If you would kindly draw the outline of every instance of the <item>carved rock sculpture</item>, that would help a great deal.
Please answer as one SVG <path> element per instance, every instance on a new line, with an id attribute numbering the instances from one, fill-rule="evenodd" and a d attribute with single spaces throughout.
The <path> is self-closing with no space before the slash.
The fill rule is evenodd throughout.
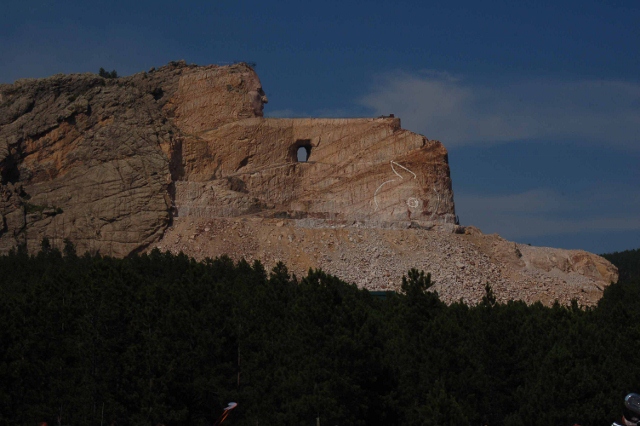
<path id="1" fill-rule="evenodd" d="M 138 250 L 159 239 L 173 216 L 236 216 L 252 214 L 391 222 L 401 220 L 423 220 L 452 223 L 455 216 L 446 150 L 441 144 L 400 128 L 399 119 L 264 119 L 261 112 L 266 99 L 255 71 L 245 65 L 196 67 L 177 62 L 150 72 L 117 79 L 106 79 L 92 74 L 57 76 L 38 80 L 23 80 L 1 87 L 0 168 L 2 182 L 0 250 L 4 252 L 22 242 L 32 249 L 46 236 L 55 244 L 68 237 L 81 249 L 122 256 Z M 298 162 L 297 150 L 301 147 L 311 152 L 307 162 Z"/>
<path id="2" fill-rule="evenodd" d="M 256 233 L 279 226 L 303 228 L 320 241 L 325 237 L 321 229 L 365 227 L 378 236 L 387 231 L 418 235 L 445 229 L 447 238 L 464 238 L 480 247 L 488 240 L 480 235 L 456 235 L 465 231 L 457 225 L 446 149 L 442 144 L 401 128 L 399 119 L 391 117 L 347 119 L 279 119 L 262 117 L 267 99 L 257 75 L 247 64 L 201 67 L 175 61 L 161 68 L 123 78 L 106 79 L 94 74 L 57 75 L 44 79 L 20 80 L 0 87 L 0 254 L 22 244 L 34 252 L 46 236 L 58 248 L 66 237 L 74 242 L 79 252 L 90 251 L 119 257 L 157 246 L 177 250 L 181 229 L 189 224 L 226 221 L 252 224 Z M 558 258 L 578 259 L 563 271 L 598 283 L 600 289 L 618 277 L 613 266 L 596 255 L 558 251 Z M 272 262 L 268 247 L 244 253 L 240 240 L 236 246 L 209 244 L 204 252 L 189 252 L 200 257 L 242 253 Z M 336 246 L 300 262 L 294 254 L 281 260 L 299 266 L 323 267 L 346 278 L 348 271 L 324 263 Z M 543 270 L 548 264 L 527 253 L 523 260 L 503 262 L 517 268 Z M 380 282 L 400 278 L 383 271 L 369 281 L 357 281 L 362 286 L 381 288 Z"/>

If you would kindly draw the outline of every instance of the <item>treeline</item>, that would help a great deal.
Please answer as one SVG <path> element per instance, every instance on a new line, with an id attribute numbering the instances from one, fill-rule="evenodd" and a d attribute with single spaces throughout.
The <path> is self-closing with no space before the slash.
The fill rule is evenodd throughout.
<path id="1" fill-rule="evenodd" d="M 233 262 L 227 257 L 197 262 L 184 255 L 157 252 L 121 259 L 92 255 L 77 256 L 70 243 L 62 253 L 45 243 L 39 255 L 31 256 L 22 250 L 0 257 L 0 425 L 32 425 L 45 420 L 51 425 L 210 425 L 230 400 L 239 403 L 225 425 L 315 425 L 318 417 L 321 425 L 597 425 L 609 424 L 619 418 L 623 396 L 640 387 L 640 282 L 636 279 L 609 286 L 597 308 L 527 306 L 519 302 L 496 304 L 489 287 L 480 306 L 445 305 L 429 290 L 430 278 L 413 270 L 404 281 L 401 294 L 389 293 L 383 299 L 317 270 L 298 280 L 281 263 L 268 273 L 260 263 Z"/>
<path id="2" fill-rule="evenodd" d="M 115 69 L 110 72 L 106 71 L 104 68 L 100 68 L 99 71 L 99 76 L 108 79 L 114 79 L 119 77 Z"/>
<path id="3" fill-rule="evenodd" d="M 638 280 L 640 279 L 640 249 L 633 250 L 629 250 L 621 252 L 616 252 L 608 254 L 603 254 L 602 256 L 618 267 L 621 281 Z"/>

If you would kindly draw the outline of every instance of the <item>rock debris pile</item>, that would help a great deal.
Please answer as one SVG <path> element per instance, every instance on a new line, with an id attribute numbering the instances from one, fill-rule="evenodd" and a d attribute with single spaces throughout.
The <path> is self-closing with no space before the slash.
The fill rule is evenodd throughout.
<path id="1" fill-rule="evenodd" d="M 306 221 L 253 218 L 220 218 L 216 219 L 187 218 L 176 220 L 166 233 L 162 241 L 152 247 L 177 253 L 181 251 L 199 260 L 216 255 L 226 254 L 236 261 L 258 259 L 269 269 L 281 260 L 299 277 L 306 275 L 309 268 L 320 268 L 360 287 L 372 290 L 399 291 L 402 275 L 412 268 L 431 273 L 435 291 L 448 303 L 461 300 L 471 304 L 478 303 L 485 294 L 485 285 L 489 282 L 499 301 L 518 300 L 551 304 L 557 301 L 565 305 L 575 298 L 580 305 L 589 306 L 595 304 L 608 284 L 617 279 L 617 270 L 604 259 L 586 252 L 528 246 L 507 241 L 496 235 L 484 235 L 474 228 L 468 228 L 466 233 L 458 234 L 436 229 L 399 229 L 372 227 L 357 223 L 348 225 L 331 223 L 309 225 Z"/>

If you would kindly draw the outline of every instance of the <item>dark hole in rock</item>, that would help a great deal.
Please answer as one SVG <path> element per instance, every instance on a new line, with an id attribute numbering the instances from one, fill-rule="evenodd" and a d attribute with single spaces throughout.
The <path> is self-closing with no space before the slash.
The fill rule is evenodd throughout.
<path id="1" fill-rule="evenodd" d="M 158 87 L 153 90 L 152 93 L 153 96 L 156 101 L 158 100 L 164 96 L 164 93 L 162 89 Z"/>
<path id="2" fill-rule="evenodd" d="M 240 163 L 237 169 L 236 170 L 240 169 L 240 168 L 244 167 L 248 164 L 249 158 L 250 157 L 245 157 Z"/>
<path id="3" fill-rule="evenodd" d="M 297 151 L 297 158 L 298 162 L 307 162 L 309 158 L 311 151 L 311 147 L 309 146 L 300 146 Z"/>
<path id="4" fill-rule="evenodd" d="M 294 162 L 308 162 L 311 152 L 312 147 L 311 140 L 305 139 L 301 139 L 303 140 L 298 140 L 289 146 L 288 151 L 288 157 L 289 161 Z"/>
<path id="5" fill-rule="evenodd" d="M 4 161 L 0 162 L 0 180 L 2 184 L 15 183 L 19 181 L 20 177 L 20 173 L 18 165 L 15 156 L 11 155 L 4 159 Z"/>

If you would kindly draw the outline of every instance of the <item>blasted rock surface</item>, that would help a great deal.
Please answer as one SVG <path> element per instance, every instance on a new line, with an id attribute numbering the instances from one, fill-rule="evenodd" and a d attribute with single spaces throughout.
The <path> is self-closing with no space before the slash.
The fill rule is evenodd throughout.
<path id="1" fill-rule="evenodd" d="M 618 278 L 616 268 L 604 259 L 587 252 L 523 246 L 457 224 L 447 152 L 441 143 L 403 129 L 396 117 L 345 119 L 280 119 L 263 117 L 263 107 L 268 101 L 255 72 L 247 64 L 195 66 L 180 61 L 128 77 L 106 79 L 94 74 L 61 75 L 0 85 L 0 254 L 22 244 L 34 253 L 45 236 L 58 249 L 68 237 L 81 253 L 87 251 L 117 256 L 157 248 L 186 253 L 200 259 L 227 254 L 234 258 L 260 259 L 268 268 L 282 260 L 298 274 L 318 267 L 365 288 L 398 290 L 402 274 L 413 267 L 431 272 L 443 300 L 479 302 L 486 282 L 491 282 L 499 299 L 568 303 L 574 297 L 587 306 L 596 303 L 607 285 Z"/>
<path id="2" fill-rule="evenodd" d="M 44 79 L 20 80 L 11 85 L 0 85 L 0 125 L 0 253 L 22 244 L 34 251 L 45 236 L 58 246 L 67 237 L 76 243 L 79 250 L 121 256 L 143 249 L 161 238 L 173 216 L 232 217 L 247 215 L 352 219 L 386 222 L 409 219 L 453 223 L 455 215 L 446 151 L 441 144 L 400 128 L 399 119 L 268 119 L 261 117 L 267 99 L 255 72 L 245 64 L 199 67 L 176 61 L 157 70 L 117 79 L 105 79 L 94 74 L 58 75 Z M 307 163 L 298 163 L 297 150 L 302 147 L 310 153 Z"/>
<path id="3" fill-rule="evenodd" d="M 486 235 L 469 226 L 464 233 L 452 233 L 447 224 L 435 225 L 431 228 L 413 227 L 411 222 L 397 222 L 385 227 L 364 222 L 334 221 L 311 219 L 271 219 L 255 217 L 229 218 L 181 217 L 176 219 L 163 238 L 154 248 L 175 253 L 183 252 L 197 259 L 226 254 L 236 261 L 243 259 L 259 259 L 269 270 L 280 261 L 299 277 L 305 276 L 309 268 L 320 268 L 360 287 L 371 290 L 398 291 L 402 277 L 411 267 L 431 273 L 434 284 L 432 290 L 437 291 L 441 299 L 449 303 L 461 301 L 472 304 L 479 303 L 485 294 L 485 284 L 490 283 L 498 301 L 522 300 L 528 303 L 540 302 L 549 306 L 556 301 L 566 305 L 574 298 L 579 305 L 592 306 L 601 298 L 604 288 L 618 279 L 617 269 L 604 258 L 583 251 L 529 246 L 508 241 L 496 235 Z"/>
<path id="4" fill-rule="evenodd" d="M 186 143 L 183 150 L 185 161 L 185 180 L 176 184 L 176 206 L 178 216 L 237 216 L 262 210 L 285 217 L 392 222 L 410 220 L 455 224 L 455 213 L 446 148 L 439 142 L 426 140 L 423 136 L 401 129 L 399 119 L 391 118 L 363 119 L 273 119 L 255 118 L 235 122 L 200 134 L 198 140 Z M 307 162 L 297 162 L 297 150 L 308 150 Z M 234 194 L 220 195 L 224 185 L 230 190 L 237 189 Z"/>

